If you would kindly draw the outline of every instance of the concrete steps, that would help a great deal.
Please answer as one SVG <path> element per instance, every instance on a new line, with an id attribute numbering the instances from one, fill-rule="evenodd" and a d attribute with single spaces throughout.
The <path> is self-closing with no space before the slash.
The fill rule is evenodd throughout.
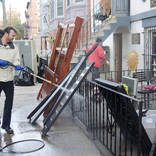
<path id="1" fill-rule="evenodd" d="M 96 32 L 93 32 L 91 36 L 93 37 L 87 39 L 89 40 L 88 43 L 88 48 L 94 41 L 95 43 L 95 41 L 97 37 L 103 35 L 101 36 L 105 36 L 104 32 L 110 31 L 108 32 L 111 33 L 112 33 L 111 28 L 111 24 L 113 23 L 115 24 L 117 22 L 116 17 L 109 17 L 109 18 L 105 20 L 101 26 L 98 27 L 102 27 L 100 29 L 95 31 Z M 79 49 L 77 49 L 76 48 L 75 53 L 72 58 L 71 62 L 72 64 L 74 63 L 78 63 L 79 58 L 80 56 L 84 56 L 86 52 L 86 45 L 84 44 L 80 46 L 83 48 Z M 105 34 L 109 36 L 109 34 L 107 33 Z"/>

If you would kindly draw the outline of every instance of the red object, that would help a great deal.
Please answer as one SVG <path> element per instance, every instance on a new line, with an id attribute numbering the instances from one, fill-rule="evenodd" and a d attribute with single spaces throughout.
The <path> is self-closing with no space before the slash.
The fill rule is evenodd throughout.
<path id="1" fill-rule="evenodd" d="M 97 68 L 101 67 L 101 60 L 105 60 L 106 58 L 104 55 L 104 53 L 103 48 L 99 45 L 88 58 L 88 63 L 91 62 L 95 62 L 94 67 L 98 67 Z M 87 52 L 97 43 L 95 42 L 93 43 L 92 44 L 89 48 L 88 46 L 88 49 L 85 51 Z"/>

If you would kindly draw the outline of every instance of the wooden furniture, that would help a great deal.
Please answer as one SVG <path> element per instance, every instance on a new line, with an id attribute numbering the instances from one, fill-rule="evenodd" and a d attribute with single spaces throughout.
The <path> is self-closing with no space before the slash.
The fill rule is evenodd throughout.
<path id="1" fill-rule="evenodd" d="M 72 35 L 70 40 L 69 45 L 66 50 L 67 50 L 65 54 L 63 53 L 62 52 L 64 44 L 66 37 L 67 32 L 69 27 L 69 25 L 67 25 L 66 30 L 64 34 L 64 36 L 63 33 L 64 26 L 63 26 L 60 24 L 58 24 L 58 29 L 56 39 L 54 45 L 53 50 L 50 61 L 49 66 L 50 67 L 45 67 L 45 79 L 46 79 L 52 82 L 52 84 L 50 84 L 44 81 L 38 94 L 37 99 L 41 98 L 39 97 L 45 98 L 49 93 L 55 86 L 55 84 L 58 84 L 61 80 L 68 72 L 70 68 L 70 63 L 73 55 L 74 49 L 75 51 L 77 41 L 79 36 L 84 19 L 80 18 L 81 17 L 76 17 L 75 22 L 75 26 L 73 30 Z M 52 101 L 51 105 L 45 110 L 44 115 L 45 117 L 49 111 L 51 107 L 55 101 Z M 62 35 L 63 35 L 63 40 L 61 46 L 62 47 L 59 47 L 61 39 L 62 39 Z"/>
<path id="2" fill-rule="evenodd" d="M 103 16 L 107 15 L 105 14 L 109 15 L 111 11 L 111 0 L 107 1 L 109 0 L 100 0 L 101 7 L 102 5 L 103 7 Z"/>

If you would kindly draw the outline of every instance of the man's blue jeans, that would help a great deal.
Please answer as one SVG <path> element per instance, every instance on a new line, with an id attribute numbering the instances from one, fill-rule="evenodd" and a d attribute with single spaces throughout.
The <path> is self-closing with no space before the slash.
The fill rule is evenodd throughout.
<path id="1" fill-rule="evenodd" d="M 96 81 L 94 80 L 100 77 L 99 68 L 95 67 L 94 66 L 91 70 L 92 75 L 91 80 L 94 81 Z"/>
<path id="2" fill-rule="evenodd" d="M 5 127 L 10 126 L 11 118 L 11 113 L 13 104 L 14 90 L 14 86 L 13 81 L 8 81 L 10 82 L 0 82 L 0 92 L 1 94 L 2 90 L 4 91 L 6 99 L 5 100 L 4 110 L 3 117 L 2 128 L 7 128 Z"/>

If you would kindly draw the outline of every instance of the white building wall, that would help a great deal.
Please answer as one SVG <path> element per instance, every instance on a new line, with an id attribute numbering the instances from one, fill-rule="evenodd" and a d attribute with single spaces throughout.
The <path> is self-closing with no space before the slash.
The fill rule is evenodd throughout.
<path id="1" fill-rule="evenodd" d="M 148 11 L 151 9 L 150 6 L 150 0 L 146 0 L 146 2 L 144 2 L 141 0 L 131 0 L 130 3 L 130 10 L 131 8 L 130 14 L 131 16 L 134 15 Z"/>
<path id="2" fill-rule="evenodd" d="M 116 32 L 117 33 L 123 34 L 122 35 L 122 70 L 128 70 L 127 63 L 127 58 L 128 54 L 131 50 L 131 34 L 129 28 L 125 27 L 121 27 L 117 29 L 114 33 L 114 34 L 111 34 L 106 40 L 103 44 L 103 46 L 109 46 L 110 48 L 110 70 L 113 71 L 115 70 L 115 56 L 116 58 L 115 53 L 114 45 L 113 41 L 114 43 L 113 37 Z"/>
<path id="3" fill-rule="evenodd" d="M 144 40 L 145 32 L 142 21 L 141 17 L 140 16 L 141 13 L 144 13 L 151 10 L 155 9 L 155 7 L 151 8 L 150 5 L 150 0 L 146 0 L 146 2 L 144 2 L 141 0 L 131 0 L 130 3 L 130 9 L 131 9 L 130 13 L 133 20 L 133 15 L 137 15 L 134 17 L 138 17 L 134 19 L 140 18 L 140 19 L 141 20 L 131 21 L 131 26 L 130 31 L 128 27 L 120 27 L 104 41 L 103 46 L 109 46 L 110 50 L 110 71 L 114 71 L 115 69 L 115 51 L 113 41 L 114 43 L 113 35 L 116 33 L 121 33 L 122 35 L 122 70 L 128 70 L 127 61 L 128 54 L 133 50 L 134 50 L 137 52 L 139 60 L 138 59 L 138 63 L 139 61 L 137 69 L 144 69 L 145 66 L 144 61 L 145 46 L 145 42 Z M 134 34 L 135 33 L 140 33 L 140 44 L 132 44 L 132 34 Z M 145 14 L 141 14 L 143 15 Z"/>
<path id="4" fill-rule="evenodd" d="M 134 45 L 136 44 L 131 44 L 131 49 L 136 51 L 138 54 L 139 60 L 138 69 L 143 69 L 144 67 L 144 62 L 143 58 L 144 50 L 144 36 L 143 31 L 144 33 L 144 28 L 142 28 L 142 21 L 140 21 L 142 20 L 131 23 L 131 31 L 132 35 L 134 33 L 140 33 L 140 44 Z"/>
<path id="5" fill-rule="evenodd" d="M 106 40 L 106 41 L 103 42 L 102 46 L 109 46 L 110 50 L 109 48 L 110 52 L 110 71 L 113 71 L 114 69 L 114 61 L 113 57 L 114 59 L 113 48 L 113 41 L 112 43 L 113 39 L 113 34 L 109 36 Z M 106 59 L 108 59 L 107 57 Z"/>
<path id="6" fill-rule="evenodd" d="M 122 34 L 122 70 L 128 70 L 127 61 L 128 54 L 133 50 L 135 50 L 137 52 L 139 60 L 138 68 L 136 69 L 143 69 L 144 67 L 144 62 L 143 58 L 144 50 L 144 38 L 143 34 L 144 30 L 142 27 L 142 21 L 136 21 L 138 22 L 133 22 L 131 26 L 131 30 L 130 31 L 128 27 L 119 27 L 114 33 L 114 34 L 118 33 Z M 114 70 L 115 68 L 114 64 L 115 60 L 115 55 L 113 42 L 113 34 L 111 34 L 106 40 L 103 44 L 103 46 L 109 46 L 110 48 L 110 70 Z M 134 45 L 132 45 L 132 34 L 134 33 L 140 33 L 140 44 Z"/>
<path id="7" fill-rule="evenodd" d="M 128 28 L 126 30 L 126 27 L 123 33 L 122 31 L 122 69 L 124 70 L 128 70 L 127 62 L 127 58 L 129 53 L 131 50 L 131 34 Z"/>

